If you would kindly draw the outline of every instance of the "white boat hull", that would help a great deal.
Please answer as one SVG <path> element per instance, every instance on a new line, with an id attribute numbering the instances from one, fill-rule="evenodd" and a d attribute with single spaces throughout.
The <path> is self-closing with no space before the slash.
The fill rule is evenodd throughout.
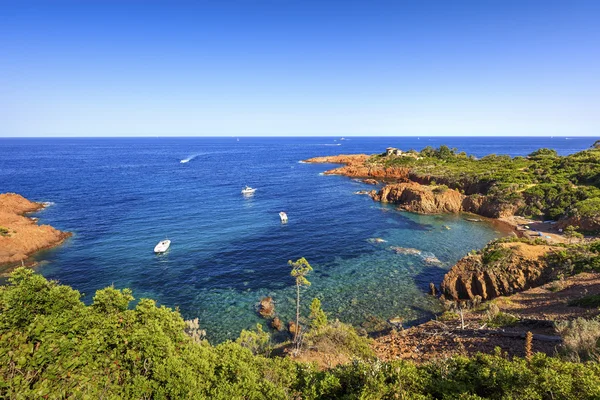
<path id="1" fill-rule="evenodd" d="M 163 253 L 167 251 L 169 249 L 171 242 L 170 240 L 164 240 L 160 242 L 155 246 L 154 251 L 156 253 Z"/>

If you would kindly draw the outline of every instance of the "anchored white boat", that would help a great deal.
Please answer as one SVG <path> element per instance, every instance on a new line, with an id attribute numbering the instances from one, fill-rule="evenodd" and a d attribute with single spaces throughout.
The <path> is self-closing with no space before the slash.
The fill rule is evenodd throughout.
<path id="1" fill-rule="evenodd" d="M 247 186 L 240 192 L 245 195 L 254 194 L 254 193 L 256 190 L 256 188 L 252 188 L 248 186 Z"/>
<path id="2" fill-rule="evenodd" d="M 288 221 L 288 217 L 286 213 L 284 212 L 280 212 L 279 215 L 282 223 L 287 223 Z"/>
<path id="3" fill-rule="evenodd" d="M 171 242 L 171 241 L 167 239 L 160 242 L 155 246 L 154 251 L 156 253 L 164 253 L 169 249 Z"/>

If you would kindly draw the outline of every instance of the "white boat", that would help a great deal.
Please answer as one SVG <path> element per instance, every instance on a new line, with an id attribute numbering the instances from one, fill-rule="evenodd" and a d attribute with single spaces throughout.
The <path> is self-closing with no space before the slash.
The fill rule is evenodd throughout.
<path id="1" fill-rule="evenodd" d="M 284 212 L 279 212 L 279 215 L 282 223 L 284 223 L 288 222 L 288 217 L 286 213 Z"/>
<path id="2" fill-rule="evenodd" d="M 254 193 L 257 189 L 256 188 L 252 188 L 248 186 L 247 186 L 240 192 L 245 195 L 254 194 Z"/>
<path id="3" fill-rule="evenodd" d="M 155 246 L 154 251 L 156 253 L 164 253 L 169 249 L 171 242 L 171 241 L 167 239 L 162 241 L 161 241 Z"/>

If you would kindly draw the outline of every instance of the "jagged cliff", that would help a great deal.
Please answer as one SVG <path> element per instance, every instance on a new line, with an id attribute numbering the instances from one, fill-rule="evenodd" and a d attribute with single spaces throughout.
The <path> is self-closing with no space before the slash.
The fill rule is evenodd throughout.
<path id="1" fill-rule="evenodd" d="M 0 194 L 0 264 L 13 263 L 21 261 L 38 251 L 56 246 L 72 234 L 60 231 L 48 225 L 37 225 L 36 221 L 30 218 L 24 216 L 24 214 L 37 211 L 45 207 L 43 204 L 29 201 L 22 196 L 14 193 L 8 193 L 4 194 Z"/>
<path id="2" fill-rule="evenodd" d="M 469 212 L 492 218 L 499 218 L 513 215 L 519 205 L 499 203 L 486 196 L 474 195 L 467 196 L 453 189 L 442 188 L 438 186 L 428 186 L 415 182 L 407 182 L 387 185 L 377 192 L 373 190 L 370 194 L 375 201 L 398 204 L 400 208 L 412 212 L 428 214 Z"/>
<path id="3" fill-rule="evenodd" d="M 500 296 L 508 295 L 546 283 L 550 279 L 551 271 L 544 256 L 556 248 L 546 245 L 535 245 L 519 242 L 499 243 L 491 249 L 485 249 L 481 254 L 469 255 L 461 259 L 445 276 L 441 285 L 441 292 L 446 299 L 457 300 L 471 300 L 476 296 L 480 296 L 482 300 L 488 300 Z"/>

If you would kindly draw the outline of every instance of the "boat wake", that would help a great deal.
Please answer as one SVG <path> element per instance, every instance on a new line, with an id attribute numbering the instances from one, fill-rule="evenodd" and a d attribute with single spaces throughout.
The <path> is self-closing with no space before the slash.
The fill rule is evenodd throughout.
<path id="1" fill-rule="evenodd" d="M 196 158 L 199 154 L 194 154 L 196 155 L 189 156 L 188 158 L 184 159 L 181 160 L 180 163 L 183 164 L 187 163 L 191 161 Z"/>

